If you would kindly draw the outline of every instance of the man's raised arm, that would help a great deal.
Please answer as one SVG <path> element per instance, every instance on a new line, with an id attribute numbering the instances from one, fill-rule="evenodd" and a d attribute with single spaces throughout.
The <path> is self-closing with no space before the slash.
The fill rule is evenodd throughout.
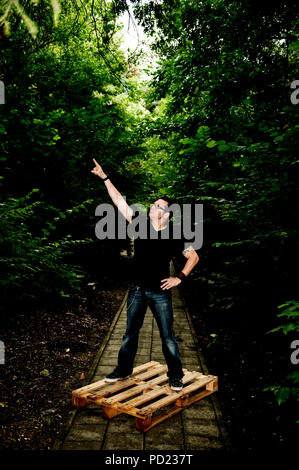
<path id="1" fill-rule="evenodd" d="M 131 222 L 132 220 L 133 211 L 126 202 L 124 198 L 121 194 L 115 187 L 112 183 L 110 179 L 106 179 L 104 182 L 111 198 L 113 202 L 117 207 L 120 212 L 121 212 L 128 222 Z M 104 180 L 107 176 L 104 172 L 102 168 L 95 159 L 93 159 L 95 166 L 91 172 L 99 177 Z"/>

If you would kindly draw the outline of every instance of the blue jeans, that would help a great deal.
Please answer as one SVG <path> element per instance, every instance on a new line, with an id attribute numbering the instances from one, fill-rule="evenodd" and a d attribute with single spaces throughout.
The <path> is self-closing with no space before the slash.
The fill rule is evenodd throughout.
<path id="1" fill-rule="evenodd" d="M 138 286 L 131 281 L 127 299 L 127 325 L 118 356 L 118 366 L 114 369 L 124 376 L 132 374 L 134 361 L 138 346 L 138 342 L 139 332 L 142 327 L 147 307 L 149 305 L 156 321 L 159 329 L 162 342 L 162 349 L 168 368 L 167 376 L 171 379 L 174 378 L 182 378 L 184 375 L 178 346 L 173 329 L 173 322 L 172 299 L 170 290 L 166 291 L 156 292 L 146 288 Z"/>

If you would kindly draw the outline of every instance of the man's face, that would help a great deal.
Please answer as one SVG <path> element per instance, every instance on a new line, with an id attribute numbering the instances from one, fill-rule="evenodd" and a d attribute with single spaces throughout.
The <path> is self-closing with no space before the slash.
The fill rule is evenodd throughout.
<path id="1" fill-rule="evenodd" d="M 164 219 L 163 220 L 164 223 L 169 217 L 168 207 L 168 203 L 162 199 L 158 199 L 152 204 L 149 212 L 149 216 L 158 220 Z"/>

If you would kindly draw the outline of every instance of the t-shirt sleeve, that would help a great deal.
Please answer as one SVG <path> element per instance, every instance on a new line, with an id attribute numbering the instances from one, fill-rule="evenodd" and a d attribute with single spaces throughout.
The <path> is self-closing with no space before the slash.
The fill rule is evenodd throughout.
<path id="1" fill-rule="evenodd" d="M 182 255 L 184 248 L 184 239 L 173 239 L 171 245 L 171 256 L 173 257 L 177 257 Z"/>
<path id="2" fill-rule="evenodd" d="M 171 252 L 171 256 L 176 257 L 183 256 L 188 250 L 193 249 L 192 244 L 192 243 L 187 240 L 183 238 L 179 239 L 173 239 L 172 242 Z"/>

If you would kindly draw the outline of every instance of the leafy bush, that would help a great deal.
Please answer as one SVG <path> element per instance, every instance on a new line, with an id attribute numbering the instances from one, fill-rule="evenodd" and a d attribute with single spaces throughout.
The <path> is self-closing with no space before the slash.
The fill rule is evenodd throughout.
<path id="1" fill-rule="evenodd" d="M 91 243 L 92 239 L 74 240 L 70 234 L 55 237 L 55 232 L 58 224 L 69 216 L 72 210 L 61 211 L 40 201 L 32 201 L 33 195 L 40 191 L 34 188 L 24 197 L 17 199 L 12 197 L 0 204 L 0 218 L 1 222 L 0 235 L 0 286 L 2 301 L 2 306 L 15 304 L 16 298 L 20 302 L 25 303 L 29 300 L 34 300 L 45 297 L 58 298 L 68 297 L 80 289 L 84 273 L 81 267 L 67 262 L 67 258 L 72 255 L 81 245 Z M 43 220 L 42 228 L 39 226 Z"/>
<path id="2" fill-rule="evenodd" d="M 277 317 L 286 317 L 286 322 L 267 332 L 267 334 L 277 332 L 281 332 L 285 335 L 292 333 L 298 333 L 299 329 L 299 301 L 295 300 L 290 300 L 278 306 L 279 309 L 284 309 L 282 313 L 278 314 Z M 299 371 L 298 370 L 286 375 L 284 384 L 279 385 L 275 385 L 262 389 L 265 391 L 271 390 L 273 392 L 278 405 L 288 402 L 291 398 L 293 396 L 299 404 L 299 389 L 298 385 L 299 381 Z M 299 423 L 299 416 L 296 422 Z"/>

